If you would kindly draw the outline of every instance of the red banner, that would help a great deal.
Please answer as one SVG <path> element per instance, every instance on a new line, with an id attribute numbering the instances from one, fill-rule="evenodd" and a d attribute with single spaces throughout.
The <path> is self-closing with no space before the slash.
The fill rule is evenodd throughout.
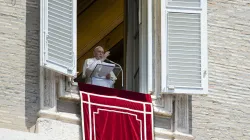
<path id="1" fill-rule="evenodd" d="M 79 83 L 79 86 L 81 98 L 81 104 L 83 136 L 83 140 L 153 140 L 153 110 L 151 97 L 149 94 L 145 94 L 134 92 L 114 89 L 108 88 L 85 84 Z"/>

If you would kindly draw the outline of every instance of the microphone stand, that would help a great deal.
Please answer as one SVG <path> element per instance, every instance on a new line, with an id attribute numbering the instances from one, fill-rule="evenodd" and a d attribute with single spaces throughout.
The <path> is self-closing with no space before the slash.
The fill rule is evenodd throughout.
<path id="1" fill-rule="evenodd" d="M 123 77 L 124 79 L 123 74 L 123 70 L 121 66 L 120 64 L 119 66 L 119 64 L 112 61 L 106 58 L 106 60 L 107 60 L 112 63 L 116 65 L 121 69 L 122 77 L 122 90 L 123 88 Z"/>

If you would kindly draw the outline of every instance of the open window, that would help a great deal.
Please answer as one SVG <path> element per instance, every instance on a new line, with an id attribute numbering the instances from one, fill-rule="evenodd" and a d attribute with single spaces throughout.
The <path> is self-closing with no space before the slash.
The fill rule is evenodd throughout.
<path id="1" fill-rule="evenodd" d="M 124 0 L 92 0 L 90 4 L 86 3 L 86 1 L 82 0 L 78 0 L 78 14 L 77 19 L 78 17 L 77 26 L 78 26 L 77 31 L 77 66 L 78 76 L 76 81 L 82 81 L 82 72 L 84 61 L 89 58 L 93 58 L 93 51 L 96 46 L 102 46 L 106 52 L 110 50 L 111 54 L 108 58 L 113 61 L 120 64 L 124 68 L 126 67 L 124 61 L 125 61 L 124 56 L 124 48 L 125 50 L 124 41 L 124 32 L 125 28 L 124 19 L 124 9 L 125 5 Z M 114 87 L 120 89 L 121 87 L 122 80 L 121 77 L 121 72 L 116 81 Z M 82 6 L 87 5 L 89 6 Z"/>
<path id="2" fill-rule="evenodd" d="M 41 0 L 41 66 L 51 69 L 67 76 L 76 76 L 78 71 L 78 77 L 81 77 L 82 65 L 87 58 L 93 57 L 93 49 L 98 45 L 103 46 L 106 51 L 110 49 L 111 53 L 110 59 L 122 65 L 125 75 L 124 83 L 127 89 L 147 93 L 154 92 L 154 81 L 161 81 L 161 93 L 167 93 L 196 94 L 207 93 L 208 86 L 207 63 L 207 27 L 206 23 L 207 5 L 207 0 L 190 0 L 186 1 L 182 0 L 160 1 L 161 9 L 161 36 L 161 56 L 156 56 L 152 53 L 155 49 L 152 35 L 155 31 L 152 27 L 152 22 L 154 19 L 152 16 L 152 9 L 153 5 L 152 0 L 79 0 Z M 153 67 L 161 67 L 161 79 L 154 76 Z M 122 78 L 118 77 L 115 87 L 120 89 Z M 159 60 L 158 57 L 161 57 L 161 65 L 152 61 Z"/>
<path id="3" fill-rule="evenodd" d="M 147 28 L 146 21 L 146 17 L 141 15 L 141 10 L 142 4 L 146 5 L 145 1 L 137 0 L 88 0 L 41 0 L 41 66 L 48 68 L 66 76 L 75 76 L 77 81 L 81 81 L 82 69 L 84 62 L 87 58 L 93 57 L 93 51 L 95 47 L 99 45 L 103 47 L 105 51 L 109 50 L 111 53 L 109 59 L 120 64 L 125 72 L 123 81 L 125 84 L 126 89 L 131 90 L 145 92 L 146 90 L 141 90 L 146 80 L 147 75 L 146 71 L 147 51 L 146 42 L 145 44 L 146 31 L 142 31 Z M 122 79 L 120 74 L 114 88 L 121 88 Z M 146 13 L 146 6 L 144 9 Z"/>

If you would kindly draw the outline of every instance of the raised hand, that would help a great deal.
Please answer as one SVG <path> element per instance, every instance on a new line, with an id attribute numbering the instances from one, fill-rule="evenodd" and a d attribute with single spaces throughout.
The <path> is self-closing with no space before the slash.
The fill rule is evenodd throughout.
<path id="1" fill-rule="evenodd" d="M 110 79 L 111 77 L 110 73 L 109 75 L 108 73 L 106 76 L 106 79 Z"/>
<path id="2" fill-rule="evenodd" d="M 110 54 L 110 52 L 109 51 L 105 52 L 105 53 L 102 59 L 104 61 Z"/>

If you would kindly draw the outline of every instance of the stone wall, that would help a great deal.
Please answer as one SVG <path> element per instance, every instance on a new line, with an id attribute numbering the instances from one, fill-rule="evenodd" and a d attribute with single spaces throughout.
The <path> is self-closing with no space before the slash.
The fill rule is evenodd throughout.
<path id="1" fill-rule="evenodd" d="M 0 128 L 5 128 L 17 130 L 34 132 L 37 115 L 39 108 L 39 27 L 40 29 L 39 22 L 39 0 L 0 0 Z"/>
<path id="2" fill-rule="evenodd" d="M 55 139 L 51 137 L 44 134 L 39 134 L 26 132 L 18 131 L 13 130 L 9 129 L 0 128 L 0 139 L 3 140 L 55 140 Z"/>
<path id="3" fill-rule="evenodd" d="M 192 119 L 192 131 L 197 140 L 250 140 L 250 41 L 250 0 L 208 0 L 208 39 L 209 79 L 209 95 L 205 96 L 193 96 Z"/>

